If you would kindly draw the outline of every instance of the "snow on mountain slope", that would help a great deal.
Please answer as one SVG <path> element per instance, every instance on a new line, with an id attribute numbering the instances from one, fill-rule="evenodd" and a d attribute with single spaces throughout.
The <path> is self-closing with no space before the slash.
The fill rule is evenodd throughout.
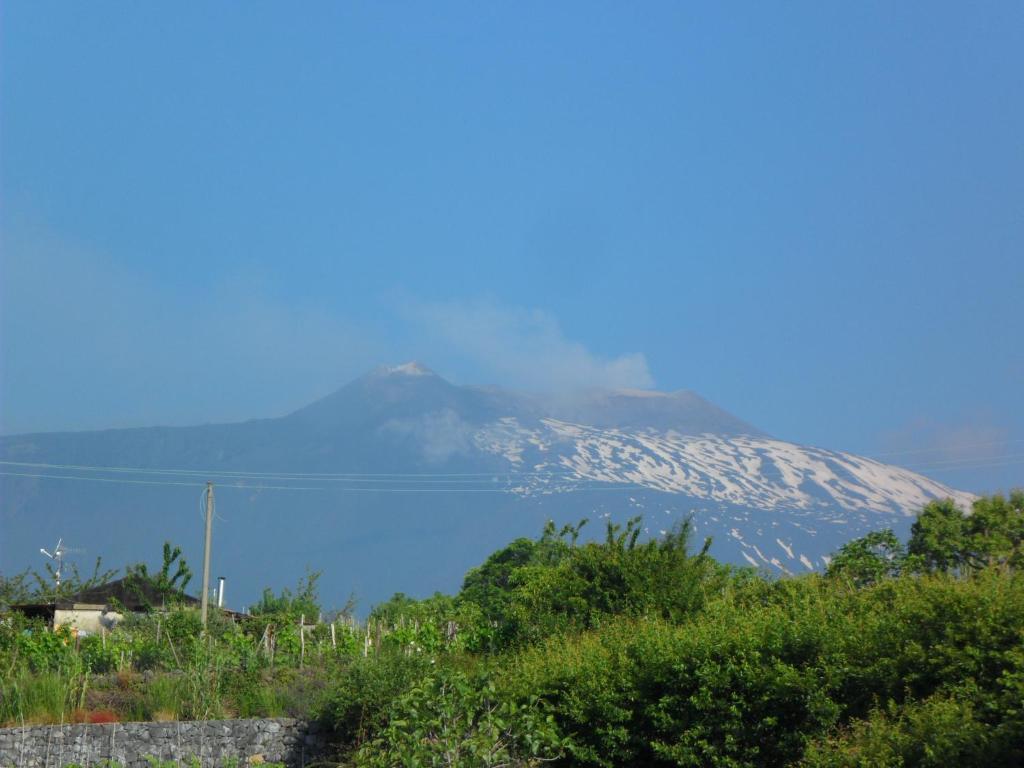
<path id="1" fill-rule="evenodd" d="M 525 424 L 509 416 L 480 427 L 472 437 L 477 449 L 504 458 L 510 470 L 509 481 L 521 497 L 544 499 L 545 508 L 581 512 L 622 521 L 624 514 L 643 514 L 648 535 L 654 535 L 689 517 L 698 537 L 712 537 L 712 554 L 721 560 L 792 574 L 827 566 L 830 554 L 851 539 L 887 527 L 906 537 L 915 514 L 932 499 L 949 498 L 968 509 L 974 497 L 907 470 L 855 455 L 794 444 L 764 436 L 683 435 L 672 430 L 601 428 L 544 417 Z M 586 503 L 573 503 L 575 494 L 587 497 Z"/>
<path id="2" fill-rule="evenodd" d="M 548 518 L 559 524 L 591 519 L 584 536 L 603 536 L 602 525 L 642 514 L 645 534 L 653 537 L 689 518 L 697 539 L 712 538 L 711 552 L 719 561 L 792 573 L 823 567 L 831 554 L 850 539 L 887 527 L 906 537 L 915 514 L 931 499 L 949 497 L 967 507 L 973 498 L 912 472 L 851 454 L 803 446 L 775 439 L 692 392 L 596 391 L 549 396 L 453 384 L 417 362 L 376 369 L 287 416 L 230 424 L 0 437 L 0 568 L 14 572 L 30 566 L 41 542 L 63 536 L 116 564 L 136 561 L 163 539 L 199 548 L 203 539 L 193 514 L 196 490 L 186 482 L 216 481 L 221 508 L 236 521 L 217 547 L 239 593 L 257 597 L 264 586 L 284 583 L 308 564 L 330 564 L 324 587 L 343 597 L 355 589 L 369 604 L 417 584 L 422 594 L 457 589 L 466 570 L 515 537 L 536 535 Z M 273 558 L 250 557 L 273 545 Z"/>
<path id="3" fill-rule="evenodd" d="M 820 508 L 912 515 L 931 499 L 949 497 L 966 506 L 974 498 L 910 471 L 851 454 L 801 446 L 774 439 L 748 436 L 724 437 L 713 435 L 690 436 L 650 429 L 638 430 L 604 429 L 545 418 L 536 427 L 524 426 L 512 417 L 481 428 L 474 437 L 478 448 L 505 456 L 512 466 L 535 473 L 522 492 L 566 489 L 579 480 L 633 485 L 639 488 L 680 494 L 712 503 L 738 505 L 765 510 L 805 510 Z"/>

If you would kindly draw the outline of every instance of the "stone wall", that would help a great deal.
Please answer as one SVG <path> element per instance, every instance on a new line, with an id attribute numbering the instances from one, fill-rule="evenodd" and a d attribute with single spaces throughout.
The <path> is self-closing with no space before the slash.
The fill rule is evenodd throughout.
<path id="1" fill-rule="evenodd" d="M 89 767 L 115 764 L 128 768 L 150 768 L 152 758 L 186 766 L 196 757 L 204 768 L 242 768 L 263 763 L 284 763 L 290 768 L 303 768 L 326 752 L 326 739 L 313 724 L 289 719 L 251 719 L 183 722 L 148 722 L 50 726 L 36 726 L 0 729 L 0 768 L 64 768 L 70 764 Z"/>

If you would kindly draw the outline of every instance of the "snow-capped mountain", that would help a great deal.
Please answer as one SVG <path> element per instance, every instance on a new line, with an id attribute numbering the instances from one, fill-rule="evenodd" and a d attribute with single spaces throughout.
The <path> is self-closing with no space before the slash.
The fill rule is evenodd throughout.
<path id="1" fill-rule="evenodd" d="M 524 427 L 511 417 L 480 429 L 474 436 L 479 449 L 499 453 L 517 467 L 529 466 L 534 474 L 525 474 L 516 491 L 523 494 L 566 492 L 598 482 L 628 492 L 631 506 L 643 509 L 636 497 L 644 492 L 658 492 L 656 503 L 669 515 L 688 503 L 700 530 L 719 539 L 713 550 L 720 554 L 727 546 L 752 566 L 769 566 L 785 572 L 824 565 L 829 554 L 844 539 L 886 526 L 903 531 L 910 517 L 931 499 L 950 497 L 966 508 L 974 498 L 915 473 L 856 455 L 808 447 L 760 436 L 685 435 L 673 430 L 600 428 L 545 418 L 535 428 Z"/>
<path id="2" fill-rule="evenodd" d="M 592 481 L 685 495 L 708 503 L 740 504 L 767 511 L 825 508 L 853 513 L 906 514 L 935 498 L 950 496 L 965 504 L 972 498 L 915 473 L 851 454 L 806 447 L 765 437 L 747 436 L 725 437 L 711 434 L 685 435 L 674 431 L 605 429 L 544 418 L 533 428 L 524 427 L 512 416 L 482 427 L 472 435 L 478 449 L 502 455 L 515 469 L 527 469 L 520 493 L 571 490 L 578 481 Z"/>
<path id="3" fill-rule="evenodd" d="M 15 436 L 0 439 L 0 567 L 6 573 L 28 565 L 41 540 L 62 536 L 115 563 L 153 557 L 165 538 L 191 546 L 196 561 L 200 533 L 194 498 L 206 478 L 215 481 L 224 522 L 219 523 L 216 567 L 235 579 L 238 592 L 252 596 L 265 585 L 291 582 L 304 564 L 325 570 L 325 586 L 341 598 L 353 587 L 366 604 L 396 591 L 455 590 L 464 571 L 515 536 L 534 536 L 548 517 L 562 523 L 590 517 L 590 534 L 600 535 L 600 522 L 642 514 L 650 536 L 691 517 L 698 537 L 712 536 L 712 553 L 724 560 L 790 573 L 820 567 L 843 541 L 888 526 L 905 534 L 915 513 L 932 498 L 950 497 L 967 506 L 973 497 L 906 470 L 854 455 L 793 444 L 769 436 L 690 392 L 596 391 L 549 399 L 487 388 L 454 386 L 417 362 L 372 371 L 333 394 L 285 417 L 222 425 Z"/>

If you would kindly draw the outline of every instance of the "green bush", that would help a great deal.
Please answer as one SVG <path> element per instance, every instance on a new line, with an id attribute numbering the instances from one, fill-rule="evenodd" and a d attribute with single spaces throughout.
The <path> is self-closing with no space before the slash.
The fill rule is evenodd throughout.
<path id="1" fill-rule="evenodd" d="M 1021 751 L 1014 754 L 1003 750 L 994 742 L 990 729 L 977 719 L 973 705 L 969 702 L 937 695 L 920 702 L 907 703 L 901 707 L 891 701 L 886 707 L 873 710 L 867 719 L 855 721 L 837 735 L 811 742 L 800 768 L 896 768 L 900 766 L 913 766 L 921 768 L 991 768 L 1020 765 Z"/>
<path id="2" fill-rule="evenodd" d="M 263 601 L 261 616 L 236 624 L 215 612 L 205 635 L 193 609 L 130 617 L 105 637 L 75 638 L 15 615 L 0 619 L 0 719 L 6 723 L 66 721 L 76 708 L 113 709 L 124 717 L 317 716 L 335 729 L 341 758 L 355 765 L 528 765 L 548 761 L 567 766 L 784 766 L 981 765 L 998 768 L 1024 764 L 1024 575 L 1020 568 L 1022 495 L 979 500 L 970 520 L 949 503 L 929 504 L 915 527 L 907 555 L 889 531 L 870 535 L 842 547 L 827 575 L 768 580 L 750 570 L 729 569 L 690 549 L 686 526 L 658 540 L 641 542 L 639 520 L 608 528 L 604 542 L 578 543 L 580 527 L 546 528 L 539 540 L 517 540 L 468 574 L 460 594 L 417 600 L 400 594 L 375 608 L 365 626 L 327 624 L 299 628 L 297 618 L 315 605 L 315 579 Z"/>
<path id="3" fill-rule="evenodd" d="M 677 626 L 658 619 L 620 619 L 584 635 L 557 637 L 522 653 L 501 677 L 506 690 L 521 700 L 535 694 L 549 702 L 561 732 L 566 734 L 573 765 L 785 766 L 801 759 L 805 744 L 852 720 L 868 717 L 882 703 L 892 700 L 896 706 L 957 690 L 1005 747 L 1021 734 L 1021 642 L 1024 637 L 1024 581 L 987 570 L 966 581 L 947 576 L 905 577 L 860 590 L 816 577 L 736 588 L 710 603 L 702 613 Z"/>
<path id="4" fill-rule="evenodd" d="M 387 727 L 393 703 L 427 677 L 436 661 L 423 655 L 387 652 L 366 657 L 358 657 L 340 665 L 334 673 L 334 678 L 318 707 L 318 715 L 334 732 L 338 742 L 345 751 L 359 748 Z"/>
<path id="5" fill-rule="evenodd" d="M 386 725 L 371 742 L 365 743 L 354 757 L 354 765 L 369 768 L 390 768 L 394 766 L 459 766 L 463 768 L 496 768 L 500 766 L 534 766 L 553 759 L 561 753 L 562 741 L 552 718 L 536 698 L 520 703 L 499 699 L 492 681 L 486 677 L 471 678 L 460 671 L 441 668 L 436 670 L 394 701 Z"/>
<path id="6" fill-rule="evenodd" d="M 709 540 L 696 556 L 689 553 L 691 529 L 688 522 L 657 539 L 640 542 L 640 518 L 634 518 L 623 528 L 609 522 L 604 543 L 575 544 L 578 528 L 563 529 L 562 535 L 572 534 L 571 543 L 552 541 L 554 528 L 549 527 L 531 550 L 521 543 L 506 551 L 509 557 L 496 564 L 491 560 L 484 566 L 493 566 L 489 580 L 483 580 L 483 570 L 470 573 L 461 600 L 483 599 L 482 619 L 495 623 L 497 650 L 536 642 L 552 635 L 596 628 L 616 616 L 648 616 L 678 622 L 698 611 L 709 595 L 716 593 L 727 582 L 729 571 L 706 555 Z"/>

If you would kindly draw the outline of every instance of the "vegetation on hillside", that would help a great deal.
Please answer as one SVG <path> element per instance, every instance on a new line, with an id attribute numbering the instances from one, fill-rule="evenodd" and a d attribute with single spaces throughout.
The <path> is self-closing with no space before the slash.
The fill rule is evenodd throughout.
<path id="1" fill-rule="evenodd" d="M 1018 766 L 1024 759 L 1024 493 L 979 498 L 970 514 L 943 500 L 923 508 L 905 545 L 890 531 L 875 532 L 841 547 L 825 573 L 779 579 L 715 562 L 685 524 L 659 539 L 642 540 L 639 520 L 608 526 L 601 541 L 580 543 L 581 526 L 547 527 L 538 538 L 514 540 L 467 574 L 460 593 L 417 600 L 401 594 L 374 608 L 364 624 L 345 616 L 332 622 L 314 622 L 321 612 L 313 573 L 293 591 L 267 592 L 249 619 L 234 623 L 219 617 L 202 636 L 194 610 L 181 609 L 133 616 L 105 637 L 71 638 L 10 614 L 0 625 L 0 721 L 71 720 L 104 709 L 121 718 L 202 717 L 288 714 L 320 718 L 335 730 L 339 764 L 353 766 L 710 766 L 802 766 Z"/>

